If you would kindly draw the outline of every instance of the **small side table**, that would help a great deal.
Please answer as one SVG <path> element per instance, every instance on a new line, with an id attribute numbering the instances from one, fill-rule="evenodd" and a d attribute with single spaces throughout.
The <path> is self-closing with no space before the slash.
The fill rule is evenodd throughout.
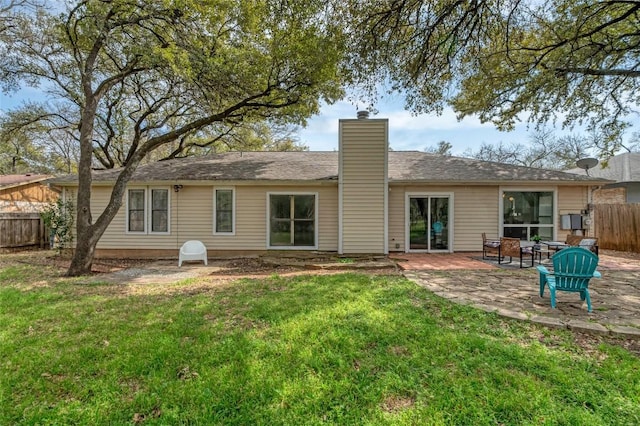
<path id="1" fill-rule="evenodd" d="M 534 247 L 534 256 L 536 260 L 537 258 L 538 264 L 542 264 L 543 260 L 543 255 L 547 254 L 546 255 L 546 259 L 544 260 L 549 260 L 552 254 L 552 251 L 550 248 L 539 245 L 539 247 Z M 556 252 L 554 251 L 553 251 L 554 254 Z"/>
<path id="2" fill-rule="evenodd" d="M 558 241 L 541 241 L 541 243 L 547 246 L 549 251 L 553 251 L 554 255 L 557 251 L 563 250 L 561 249 L 568 247 L 566 243 Z"/>

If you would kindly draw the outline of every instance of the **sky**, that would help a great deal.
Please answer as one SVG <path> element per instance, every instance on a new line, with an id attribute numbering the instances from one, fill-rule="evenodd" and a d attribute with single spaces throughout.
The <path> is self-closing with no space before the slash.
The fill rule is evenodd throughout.
<path id="1" fill-rule="evenodd" d="M 451 154 L 461 156 L 466 150 L 477 151 L 483 143 L 492 144 L 504 143 L 508 145 L 515 143 L 527 146 L 535 129 L 533 124 L 528 125 L 524 120 L 516 125 L 513 131 L 504 132 L 497 130 L 492 123 L 481 123 L 477 117 L 465 117 L 462 121 L 457 120 L 455 112 L 449 108 L 444 110 L 442 114 L 415 115 L 404 109 L 402 98 L 388 99 L 376 106 L 378 113 L 369 118 L 389 118 L 389 145 L 394 150 L 414 150 L 423 151 L 427 148 L 436 146 L 441 141 L 446 141 L 452 144 Z M 313 151 L 333 151 L 338 149 L 338 119 L 355 118 L 359 107 L 346 101 L 341 101 L 331 105 L 323 105 L 320 114 L 309 120 L 309 125 L 299 133 L 300 142 L 306 145 Z M 564 130 L 561 125 L 548 124 L 547 128 L 553 131 L 554 136 L 559 137 L 569 134 L 585 135 L 586 131 L 582 126 Z M 632 133 L 640 131 L 640 115 L 636 114 L 628 118 L 632 125 L 626 132 L 624 136 L 625 141 L 631 137 Z M 562 122 L 562 117 L 557 121 Z"/>
<path id="2" fill-rule="evenodd" d="M 509 143 L 528 143 L 529 135 L 526 124 L 517 125 L 515 130 L 510 132 L 500 132 L 491 124 L 483 124 L 475 117 L 468 117 L 461 121 L 457 120 L 455 112 L 451 109 L 445 109 L 440 116 L 434 114 L 417 116 L 404 109 L 401 100 L 389 100 L 376 106 L 378 113 L 369 118 L 385 118 L 389 120 L 389 145 L 394 150 L 413 150 L 424 151 L 427 147 L 436 146 L 441 141 L 447 141 L 453 145 L 452 151 L 453 155 L 459 155 L 468 149 L 477 150 L 483 142 L 491 144 L 500 142 Z M 338 149 L 338 119 L 356 118 L 357 106 L 346 101 L 341 101 L 331 105 L 324 105 L 319 115 L 312 118 L 307 126 L 299 134 L 300 142 L 306 145 L 313 151 L 332 151 Z"/>

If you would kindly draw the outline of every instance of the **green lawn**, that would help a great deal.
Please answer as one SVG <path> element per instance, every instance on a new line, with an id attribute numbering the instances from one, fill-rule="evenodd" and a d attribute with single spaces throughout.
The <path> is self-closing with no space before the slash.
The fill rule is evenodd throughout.
<path id="1" fill-rule="evenodd" d="M 619 347 L 601 343 L 588 350 L 575 344 L 573 334 L 509 320 L 445 301 L 400 277 L 351 274 L 246 280 L 216 286 L 194 279 L 176 284 L 131 286 L 62 278 L 58 269 L 20 263 L 0 265 L 0 425 L 23 424 L 407 424 L 498 425 L 547 424 L 586 425 L 611 424 L 640 425 L 640 359 Z"/>

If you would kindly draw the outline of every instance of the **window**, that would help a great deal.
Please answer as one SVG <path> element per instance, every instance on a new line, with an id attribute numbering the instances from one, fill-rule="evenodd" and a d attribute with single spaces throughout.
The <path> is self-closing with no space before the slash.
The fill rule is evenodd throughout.
<path id="1" fill-rule="evenodd" d="M 127 203 L 127 232 L 136 233 L 160 233 L 165 234 L 169 232 L 169 189 L 157 189 L 137 188 L 128 190 Z M 149 193 L 149 204 L 147 207 L 147 193 Z M 149 222 L 149 227 L 146 226 Z"/>
<path id="2" fill-rule="evenodd" d="M 269 247 L 304 247 L 315 248 L 316 244 L 316 194 L 269 194 Z"/>
<path id="3" fill-rule="evenodd" d="M 530 240 L 532 236 L 537 235 L 544 240 L 553 240 L 554 236 L 554 192 L 546 191 L 503 191 L 503 210 L 502 214 L 503 224 L 503 236 L 519 238 L 522 240 Z"/>
<path id="4" fill-rule="evenodd" d="M 168 190 L 164 189 L 151 189 L 151 232 L 161 232 L 165 233 L 168 232 Z"/>
<path id="5" fill-rule="evenodd" d="M 219 234 L 234 234 L 234 227 L 235 223 L 234 216 L 235 194 L 233 189 L 225 189 L 215 189 L 214 204 L 214 233 Z"/>
<path id="6" fill-rule="evenodd" d="M 127 228 L 128 232 L 145 232 L 145 189 L 130 189 L 128 192 L 128 226 Z"/>

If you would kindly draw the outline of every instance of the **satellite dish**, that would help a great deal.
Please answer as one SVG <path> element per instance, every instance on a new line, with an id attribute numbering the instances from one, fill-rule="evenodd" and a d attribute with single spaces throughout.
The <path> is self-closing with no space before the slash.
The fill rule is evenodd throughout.
<path id="1" fill-rule="evenodd" d="M 594 158 L 585 158 L 578 160 L 576 163 L 577 167 L 585 170 L 587 175 L 588 177 L 589 175 L 588 169 L 595 167 L 598 163 L 598 160 Z"/>

